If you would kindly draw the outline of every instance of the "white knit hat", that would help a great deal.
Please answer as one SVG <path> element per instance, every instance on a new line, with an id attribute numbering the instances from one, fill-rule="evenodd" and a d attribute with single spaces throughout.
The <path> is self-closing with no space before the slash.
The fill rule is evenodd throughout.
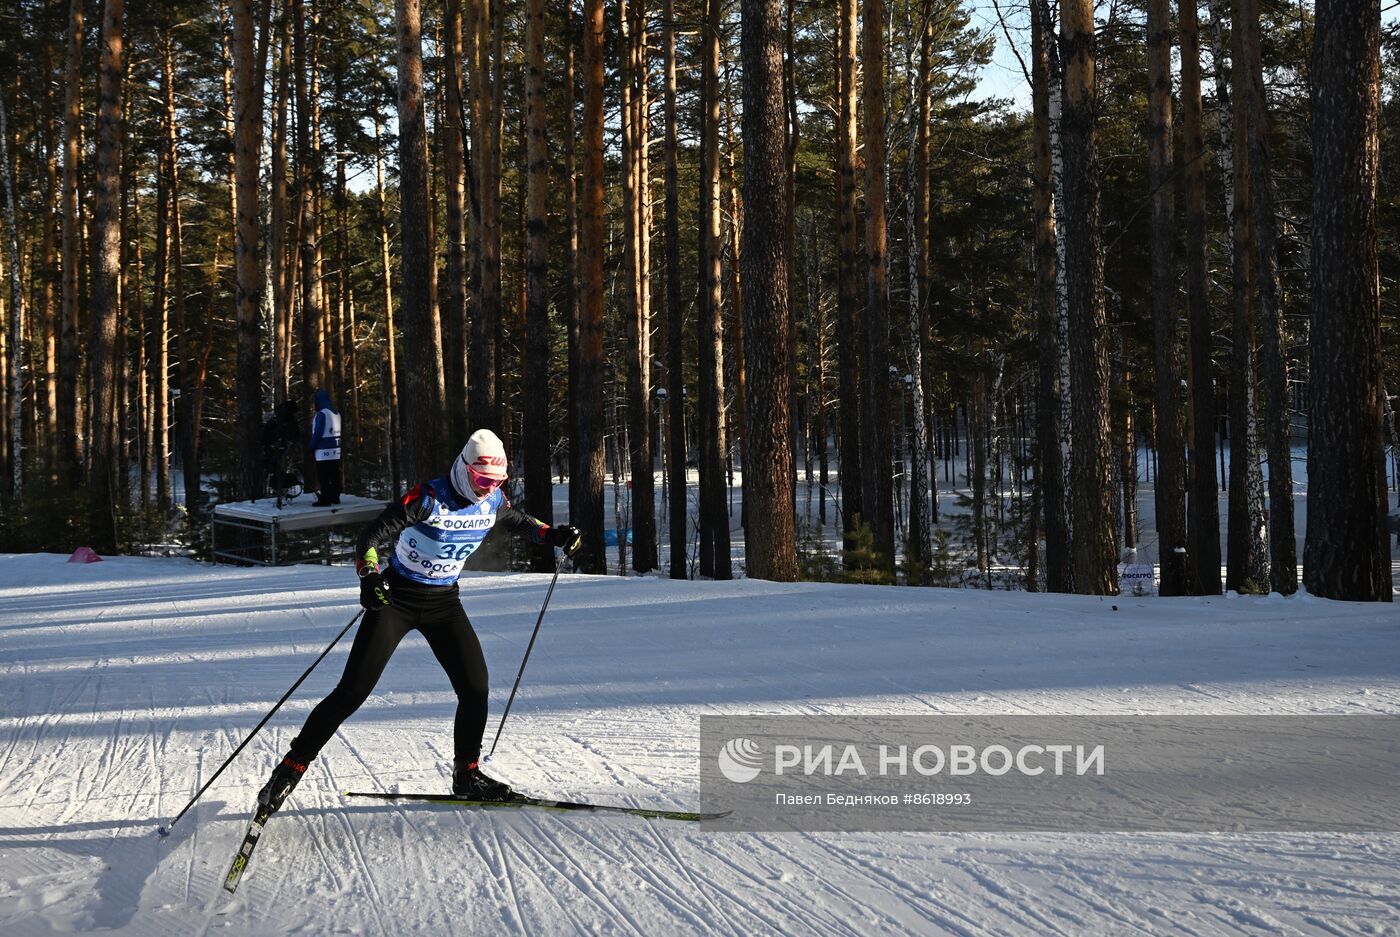
<path id="1" fill-rule="evenodd" d="M 468 465 L 479 474 L 501 479 L 507 478 L 507 460 L 503 443 L 495 433 L 488 429 L 479 429 L 471 435 L 452 467 L 452 482 L 459 492 L 466 495 L 473 494 L 468 471 Z"/>

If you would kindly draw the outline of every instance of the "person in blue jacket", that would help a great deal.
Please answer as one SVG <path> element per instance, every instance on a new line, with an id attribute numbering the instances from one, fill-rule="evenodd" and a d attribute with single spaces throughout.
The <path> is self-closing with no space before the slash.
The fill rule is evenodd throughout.
<path id="1" fill-rule="evenodd" d="M 478 764 L 487 718 L 488 672 L 481 646 L 459 599 L 458 580 L 464 563 L 496 524 L 537 544 L 560 548 L 570 555 L 582 545 L 580 532 L 571 525 L 550 526 L 512 507 L 502 487 L 507 475 L 506 451 L 496 434 L 484 428 L 473 433 L 448 473 L 418 485 L 394 502 L 361 532 L 356 551 L 362 606 L 367 610 L 354 640 L 339 684 L 312 712 L 259 795 L 259 802 L 275 811 L 296 786 L 307 767 L 342 724 L 368 698 L 399 642 L 413 629 L 421 633 L 448 676 L 458 699 L 454 728 L 453 794 L 469 799 L 501 801 L 513 797 L 511 787 L 480 772 Z"/>
<path id="2" fill-rule="evenodd" d="M 310 448 L 316 461 L 318 482 L 318 497 L 313 506 L 339 505 L 342 491 L 342 481 L 340 464 L 342 423 L 340 414 L 333 406 L 328 392 L 323 388 L 316 390 L 314 395 L 315 413 L 312 424 Z"/>

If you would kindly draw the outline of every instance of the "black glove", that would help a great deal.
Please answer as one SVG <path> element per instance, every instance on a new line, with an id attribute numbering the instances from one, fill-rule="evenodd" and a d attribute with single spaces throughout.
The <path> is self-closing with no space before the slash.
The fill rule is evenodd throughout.
<path id="1" fill-rule="evenodd" d="M 373 610 L 385 608 L 391 604 L 391 594 L 389 586 L 383 579 L 379 572 L 371 570 L 364 573 L 360 579 L 360 605 L 367 610 Z"/>
<path id="2" fill-rule="evenodd" d="M 581 533 L 577 528 L 571 525 L 560 525 L 549 528 L 546 535 L 548 546 L 561 548 L 567 556 L 571 556 L 582 546 Z"/>

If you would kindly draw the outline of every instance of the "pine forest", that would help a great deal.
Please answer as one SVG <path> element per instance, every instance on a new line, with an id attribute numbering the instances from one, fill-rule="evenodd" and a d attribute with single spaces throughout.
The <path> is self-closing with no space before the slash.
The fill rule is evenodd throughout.
<path id="1" fill-rule="evenodd" d="M 577 525 L 585 541 L 573 564 L 583 572 L 964 586 L 1113 595 L 1133 562 L 1155 563 L 1160 594 L 1289 593 L 1390 601 L 1400 338 L 1400 26 L 1372 0 L 564 0 L 150 0 L 11 0 L 0 14 L 0 314 L 0 550 L 207 554 L 214 506 L 266 497 L 271 483 L 263 437 L 274 413 L 295 411 L 302 444 L 286 469 L 315 488 L 305 437 L 323 390 L 342 416 L 344 492 L 385 501 L 446 470 L 474 429 L 497 432 L 510 456 L 510 500 L 545 523 Z M 511 563 L 549 571 L 549 557 L 522 554 Z"/>

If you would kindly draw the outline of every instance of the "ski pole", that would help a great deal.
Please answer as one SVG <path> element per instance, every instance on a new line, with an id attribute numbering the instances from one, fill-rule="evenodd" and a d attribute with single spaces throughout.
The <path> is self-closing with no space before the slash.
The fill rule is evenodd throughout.
<path id="1" fill-rule="evenodd" d="M 556 567 L 538 617 L 530 640 L 528 644 L 506 707 L 490 750 L 486 757 L 487 761 L 493 755 L 520 684 L 526 664 L 534 644 L 560 572 L 563 557 L 556 559 Z"/>
<path id="2" fill-rule="evenodd" d="M 167 824 L 158 828 L 158 833 L 163 837 L 168 835 L 175 824 L 188 811 L 280 708 L 325 657 L 365 613 L 361 608 L 325 649 L 279 700 L 178 814 Z"/>

